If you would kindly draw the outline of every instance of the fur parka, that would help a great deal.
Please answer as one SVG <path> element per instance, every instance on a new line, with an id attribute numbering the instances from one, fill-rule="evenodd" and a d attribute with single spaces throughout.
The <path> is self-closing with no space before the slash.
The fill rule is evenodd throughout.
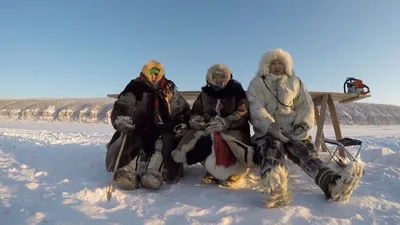
<path id="1" fill-rule="evenodd" d="M 293 70 L 293 62 L 290 54 L 281 49 L 277 49 L 266 52 L 260 59 L 258 71 L 250 83 L 247 92 L 247 96 L 249 101 L 250 121 L 253 126 L 255 135 L 252 138 L 263 136 L 267 133 L 270 124 L 275 123 L 286 133 L 292 133 L 295 126 L 299 124 L 303 125 L 307 131 L 313 128 L 314 124 L 314 104 L 312 99 L 304 84 L 299 78 L 294 75 Z M 276 59 L 280 59 L 284 66 L 284 74 L 279 77 L 269 73 L 270 63 Z"/>

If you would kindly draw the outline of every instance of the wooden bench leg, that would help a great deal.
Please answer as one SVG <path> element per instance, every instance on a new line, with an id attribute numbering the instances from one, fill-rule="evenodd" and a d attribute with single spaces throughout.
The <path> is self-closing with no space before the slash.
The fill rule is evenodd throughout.
<path id="1" fill-rule="evenodd" d="M 319 147 L 320 149 L 321 143 L 321 138 L 323 134 L 323 129 L 325 121 L 326 116 L 327 106 L 328 95 L 324 95 L 322 96 L 321 105 L 321 109 L 319 113 L 318 112 L 318 109 L 317 110 L 315 113 L 317 114 L 318 113 L 319 115 L 319 116 L 316 115 L 317 126 L 317 131 L 315 141 L 315 148 L 316 148 L 318 152 Z M 316 109 L 318 107 L 316 105 L 315 107 Z"/>
<path id="2" fill-rule="evenodd" d="M 319 124 L 319 111 L 317 106 L 314 106 L 314 110 L 315 116 L 316 124 Z M 322 151 L 323 152 L 327 152 L 327 147 L 325 143 L 321 141 L 320 143 Z M 325 138 L 323 130 L 322 129 L 321 137 L 324 138 Z M 317 151 L 319 150 L 318 148 Z"/>
<path id="3" fill-rule="evenodd" d="M 340 125 L 337 114 L 336 108 L 331 95 L 329 95 L 328 100 L 328 104 L 331 118 L 333 127 L 334 129 L 336 140 L 340 140 L 342 139 L 342 135 Z M 340 156 L 345 158 L 347 157 L 345 152 L 341 147 L 339 150 L 339 154 Z"/>

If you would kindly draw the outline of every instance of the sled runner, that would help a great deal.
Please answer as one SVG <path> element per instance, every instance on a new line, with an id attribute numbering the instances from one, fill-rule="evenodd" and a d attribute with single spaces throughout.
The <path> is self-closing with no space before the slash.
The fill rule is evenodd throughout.
<path id="1" fill-rule="evenodd" d="M 331 157 L 328 161 L 335 160 L 340 166 L 345 167 L 347 163 L 343 162 L 343 157 L 341 157 L 337 154 L 340 149 L 342 149 L 346 154 L 349 159 L 354 162 L 358 162 L 360 161 L 356 158 L 359 158 L 362 148 L 362 141 L 356 139 L 348 138 L 347 137 L 339 140 L 328 139 L 326 138 L 321 138 L 322 141 L 327 144 L 336 145 L 336 149 L 334 151 L 328 148 L 327 149 Z M 359 146 L 359 147 L 355 155 L 354 155 L 345 147 L 349 147 L 352 146 Z"/>

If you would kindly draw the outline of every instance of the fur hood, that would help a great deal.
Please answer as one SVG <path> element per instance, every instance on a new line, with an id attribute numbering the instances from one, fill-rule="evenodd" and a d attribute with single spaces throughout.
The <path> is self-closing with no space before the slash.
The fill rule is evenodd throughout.
<path id="1" fill-rule="evenodd" d="M 259 64 L 259 68 L 257 74 L 257 76 L 268 75 L 269 73 L 269 67 L 272 61 L 277 59 L 281 60 L 284 65 L 285 74 L 289 76 L 293 76 L 293 61 L 291 55 L 287 52 L 279 48 L 280 49 L 276 49 L 270 50 L 263 54 L 263 55 L 260 60 Z"/>
<path id="2" fill-rule="evenodd" d="M 222 64 L 214 64 L 208 69 L 206 77 L 206 80 L 208 84 L 215 85 L 215 83 L 212 77 L 213 77 L 213 75 L 218 73 L 223 74 L 226 78 L 227 83 L 232 77 L 232 73 L 231 71 L 226 65 Z"/>
<path id="3" fill-rule="evenodd" d="M 151 69 L 155 69 L 159 71 L 159 75 L 158 75 L 156 83 L 158 83 L 165 75 L 165 73 L 164 68 L 162 64 L 154 60 L 152 60 L 143 66 L 141 73 L 147 78 L 148 81 L 152 80 L 150 78 L 150 71 Z"/>

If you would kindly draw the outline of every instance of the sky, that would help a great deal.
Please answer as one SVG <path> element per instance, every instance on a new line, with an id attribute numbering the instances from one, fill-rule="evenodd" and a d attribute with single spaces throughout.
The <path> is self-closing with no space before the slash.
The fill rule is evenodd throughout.
<path id="1" fill-rule="evenodd" d="M 91 97 L 103 97 L 111 93 L 119 93 L 130 80 L 138 76 L 143 65 L 153 59 L 163 63 L 168 78 L 174 81 L 180 91 L 199 90 L 205 83 L 206 70 L 213 64 L 223 63 L 232 70 L 234 79 L 240 81 L 245 89 L 255 74 L 261 55 L 270 49 L 281 48 L 289 52 L 293 58 L 295 71 L 309 91 L 322 91 L 343 92 L 343 83 L 348 76 L 362 79 L 370 88 L 372 97 L 361 101 L 365 102 L 400 105 L 400 69 L 400 0 L 377 1 L 371 0 L 303 1 L 219 0 L 185 1 L 181 0 L 167 1 L 163 0 L 143 1 L 120 0 L 116 1 L 96 0 L 76 0 L 62 1 L 40 0 L 33 1 L 1 0 L 0 7 L 0 98 Z"/>

